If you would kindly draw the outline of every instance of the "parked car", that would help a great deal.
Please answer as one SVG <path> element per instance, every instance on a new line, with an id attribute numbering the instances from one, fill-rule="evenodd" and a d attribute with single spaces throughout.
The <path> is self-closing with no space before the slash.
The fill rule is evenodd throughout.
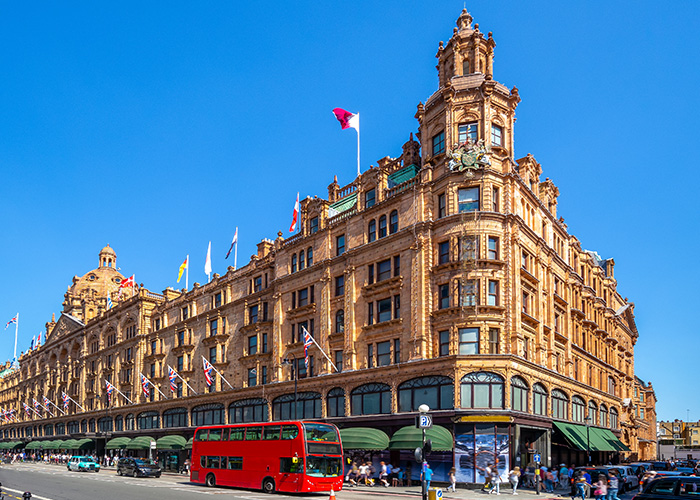
<path id="1" fill-rule="evenodd" d="M 86 471 L 99 472 L 100 466 L 92 457 L 86 456 L 72 456 L 69 460 L 67 464 L 67 469 L 70 471 Z"/>
<path id="2" fill-rule="evenodd" d="M 129 475 L 135 477 L 160 477 L 162 472 L 161 468 L 154 461 L 137 458 L 123 458 L 119 460 L 117 467 L 117 475 Z"/>
<path id="3" fill-rule="evenodd" d="M 635 495 L 632 500 L 687 500 L 694 497 L 700 496 L 700 477 L 686 476 L 675 476 L 669 475 L 656 478 L 648 484 L 642 493 Z"/>
<path id="4" fill-rule="evenodd" d="M 668 462 L 662 461 L 653 461 L 655 462 L 650 462 L 650 466 L 651 470 L 662 471 L 666 471 L 671 469 L 670 465 Z"/>
<path id="5" fill-rule="evenodd" d="M 640 480 L 646 471 L 650 470 L 651 464 L 648 462 L 636 462 L 628 464 L 632 469 L 637 476 Z"/>
<path id="6" fill-rule="evenodd" d="M 639 481 L 632 468 L 628 466 L 598 466 L 596 467 L 577 467 L 575 471 L 587 472 L 591 477 L 591 481 L 595 483 L 598 479 L 598 476 L 602 474 L 608 479 L 610 478 L 610 471 L 614 469 L 617 473 L 619 480 L 619 486 L 618 493 L 621 494 L 625 492 L 637 489 L 639 484 Z"/>

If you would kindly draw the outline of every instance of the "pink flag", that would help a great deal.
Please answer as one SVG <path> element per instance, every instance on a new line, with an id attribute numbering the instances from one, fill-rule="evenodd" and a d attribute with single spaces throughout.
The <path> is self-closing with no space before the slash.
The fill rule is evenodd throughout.
<path id="1" fill-rule="evenodd" d="M 343 130 L 349 128 L 354 128 L 359 134 L 359 113 L 354 114 L 341 108 L 336 108 L 332 110 L 334 114 L 340 123 Z"/>
<path id="2" fill-rule="evenodd" d="M 296 228 L 298 218 L 299 210 L 299 193 L 297 193 L 297 196 L 293 212 L 293 221 L 290 227 L 290 232 L 294 232 Z"/>

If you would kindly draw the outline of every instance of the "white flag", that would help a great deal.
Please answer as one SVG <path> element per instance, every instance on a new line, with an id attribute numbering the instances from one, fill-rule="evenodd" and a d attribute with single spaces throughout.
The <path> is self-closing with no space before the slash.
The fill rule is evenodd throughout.
<path id="1" fill-rule="evenodd" d="M 211 258 L 211 242 L 210 240 L 208 247 L 208 249 L 204 269 L 206 274 L 209 275 L 212 273 Z"/>

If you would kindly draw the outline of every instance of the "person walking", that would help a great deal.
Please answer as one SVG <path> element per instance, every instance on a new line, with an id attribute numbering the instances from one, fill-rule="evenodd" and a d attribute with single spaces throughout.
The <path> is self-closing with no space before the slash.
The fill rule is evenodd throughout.
<path id="1" fill-rule="evenodd" d="M 491 479 L 490 477 L 491 485 L 491 489 L 489 490 L 489 494 L 495 493 L 496 495 L 500 495 L 500 477 L 497 466 L 493 466 L 491 469 Z"/>
<path id="2" fill-rule="evenodd" d="M 600 474 L 597 481 L 592 486 L 595 488 L 594 493 L 596 500 L 603 500 L 607 495 L 607 490 L 608 486 L 607 482 L 607 478 L 604 474 Z"/>
<path id="3" fill-rule="evenodd" d="M 426 491 L 429 491 L 430 487 L 430 483 L 432 479 L 433 472 L 428 463 L 424 463 L 423 468 L 421 475 L 421 480 L 425 479 L 426 485 Z"/>
<path id="4" fill-rule="evenodd" d="M 617 475 L 618 471 L 614 469 L 610 469 L 610 477 L 608 483 L 607 500 L 620 500 L 617 495 L 619 487 L 619 479 Z"/>
<path id="5" fill-rule="evenodd" d="M 389 484 L 387 480 L 388 477 L 391 469 L 387 467 L 387 466 L 384 461 L 380 461 L 380 468 L 379 479 L 383 486 L 388 487 L 389 487 Z"/>
<path id="6" fill-rule="evenodd" d="M 452 467 L 449 472 L 448 474 L 448 478 L 450 483 L 450 486 L 448 486 L 447 491 L 450 491 L 455 492 L 456 490 L 456 468 Z"/>
<path id="7" fill-rule="evenodd" d="M 515 466 L 509 473 L 509 481 L 512 487 L 512 495 L 518 495 L 517 490 L 518 485 L 521 475 L 519 466 Z"/>
<path id="8" fill-rule="evenodd" d="M 545 491 L 549 493 L 553 493 L 554 489 L 553 488 L 553 482 L 554 478 L 553 474 L 551 470 L 547 470 L 545 473 Z"/>

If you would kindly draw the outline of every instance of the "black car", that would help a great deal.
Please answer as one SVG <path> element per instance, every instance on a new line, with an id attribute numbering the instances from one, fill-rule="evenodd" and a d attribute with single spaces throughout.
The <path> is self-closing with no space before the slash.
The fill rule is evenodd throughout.
<path id="1" fill-rule="evenodd" d="M 642 493 L 634 496 L 632 500 L 687 500 L 700 497 L 700 477 L 688 476 L 665 476 L 653 480 L 647 485 Z"/>
<path id="2" fill-rule="evenodd" d="M 136 458 L 124 458 L 119 460 L 117 467 L 117 475 L 127 475 L 135 477 L 160 477 L 162 472 L 161 468 L 155 463 L 153 461 Z"/>

